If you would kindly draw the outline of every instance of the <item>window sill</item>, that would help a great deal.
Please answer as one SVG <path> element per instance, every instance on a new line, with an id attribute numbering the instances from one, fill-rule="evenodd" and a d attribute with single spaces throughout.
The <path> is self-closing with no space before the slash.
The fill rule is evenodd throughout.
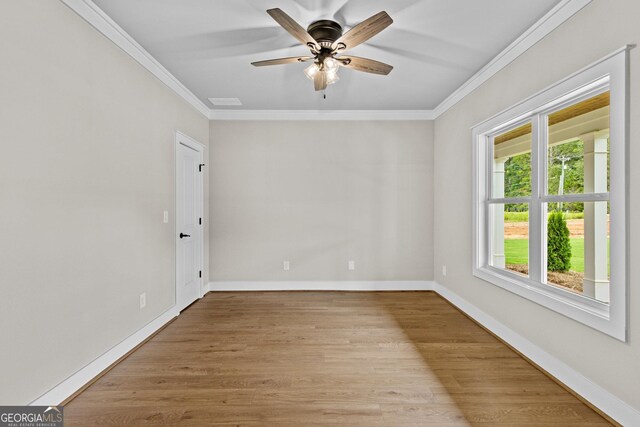
<path id="1" fill-rule="evenodd" d="M 529 300 L 613 337 L 621 341 L 626 341 L 626 333 L 624 325 L 616 325 L 610 317 L 610 309 L 609 305 L 553 286 L 535 282 L 526 277 L 492 267 L 474 268 L 473 275 L 481 279 Z"/>

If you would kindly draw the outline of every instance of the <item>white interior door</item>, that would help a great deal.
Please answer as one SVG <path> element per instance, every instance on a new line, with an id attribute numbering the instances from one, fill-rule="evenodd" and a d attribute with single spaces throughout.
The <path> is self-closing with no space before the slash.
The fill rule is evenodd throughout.
<path id="1" fill-rule="evenodd" d="M 202 292 L 203 236 L 202 220 L 203 210 L 203 174 L 200 166 L 203 162 L 203 147 L 179 133 L 176 140 L 177 145 L 176 152 L 176 302 L 180 311 L 200 297 Z"/>

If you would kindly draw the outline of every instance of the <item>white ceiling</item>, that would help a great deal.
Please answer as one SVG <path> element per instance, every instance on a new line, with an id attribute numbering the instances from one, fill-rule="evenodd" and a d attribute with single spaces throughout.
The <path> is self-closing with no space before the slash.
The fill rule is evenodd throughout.
<path id="1" fill-rule="evenodd" d="M 256 0 L 94 0 L 94 2 L 210 108 L 239 110 L 431 110 L 551 9 L 560 0 L 280 0 L 267 2 Z M 339 82 L 326 90 L 327 100 L 313 90 L 313 84 L 303 74 L 305 63 L 256 68 L 249 64 L 253 61 L 305 54 L 309 52 L 265 13 L 266 9 L 279 7 L 305 27 L 314 20 L 326 18 L 336 20 L 348 28 L 384 9 L 395 20 L 391 26 L 367 42 L 347 52 L 391 64 L 395 68 L 388 77 L 341 69 Z M 213 107 L 208 98 L 240 98 L 242 106 Z"/>

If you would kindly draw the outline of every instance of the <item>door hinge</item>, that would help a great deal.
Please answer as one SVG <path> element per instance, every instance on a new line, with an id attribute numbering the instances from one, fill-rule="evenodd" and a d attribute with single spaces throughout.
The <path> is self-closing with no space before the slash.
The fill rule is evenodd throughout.
<path id="1" fill-rule="evenodd" d="M 206 164 L 199 164 L 199 172 L 202 172 L 202 167 L 206 166 L 204 165 Z"/>
<path id="2" fill-rule="evenodd" d="M 200 269 L 199 273 L 199 277 L 202 278 L 202 272 Z"/>
<path id="3" fill-rule="evenodd" d="M 199 221 L 199 225 L 202 225 L 202 219 L 200 216 Z"/>

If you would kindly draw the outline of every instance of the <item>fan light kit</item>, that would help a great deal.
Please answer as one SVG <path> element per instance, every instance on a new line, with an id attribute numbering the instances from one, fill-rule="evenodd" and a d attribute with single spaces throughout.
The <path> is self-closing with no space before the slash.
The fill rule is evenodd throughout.
<path id="1" fill-rule="evenodd" d="M 255 62 L 251 64 L 258 67 L 311 61 L 315 61 L 304 70 L 305 75 L 314 82 L 315 91 L 322 91 L 339 80 L 338 71 L 341 66 L 358 71 L 382 75 L 387 75 L 394 67 L 374 60 L 352 56 L 340 56 L 343 52 L 356 46 L 368 40 L 390 25 L 393 21 L 386 12 L 380 12 L 357 25 L 344 34 L 341 25 L 331 20 L 321 20 L 311 23 L 306 31 L 295 21 L 281 10 L 276 8 L 267 10 L 268 14 L 280 25 L 298 40 L 310 49 L 312 56 L 289 57 Z"/>

